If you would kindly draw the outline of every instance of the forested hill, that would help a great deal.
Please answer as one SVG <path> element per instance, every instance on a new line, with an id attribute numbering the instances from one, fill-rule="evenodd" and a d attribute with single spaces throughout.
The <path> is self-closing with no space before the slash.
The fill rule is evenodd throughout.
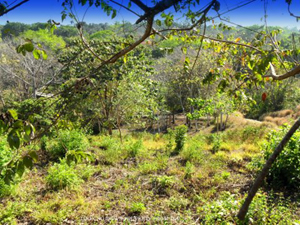
<path id="1" fill-rule="evenodd" d="M 128 22 L 116 22 L 115 24 L 101 23 L 97 24 L 93 23 L 88 24 L 84 22 L 82 24 L 86 35 L 87 35 L 92 39 L 101 39 L 111 37 L 114 35 L 120 37 L 120 36 L 137 35 L 142 35 L 144 28 Z M 230 38 L 240 38 L 243 40 L 252 41 L 256 34 L 264 31 L 264 26 L 256 25 L 242 27 L 241 25 L 236 26 L 231 24 L 227 25 L 226 22 L 207 26 L 206 31 L 206 36 L 216 37 L 220 37 L 220 35 Z M 16 22 L 8 22 L 4 25 L 0 25 L 1 33 L 1 38 L 3 39 L 20 36 L 29 31 L 33 31 L 37 32 L 41 29 L 46 29 L 50 25 L 47 23 L 41 23 L 27 24 Z M 299 34 L 297 28 L 293 28 L 273 26 L 268 27 L 269 32 L 276 30 L 280 30 L 281 32 L 277 37 L 281 42 L 281 47 L 286 48 L 293 48 L 293 44 L 299 45 Z M 63 38 L 66 42 L 70 38 L 78 37 L 78 31 L 75 25 L 60 25 L 54 32 L 54 34 Z M 163 41 L 161 45 L 171 47 L 180 45 L 180 42 L 174 40 L 172 41 Z M 173 27 L 183 27 L 186 25 L 173 22 Z M 159 27 L 163 29 L 168 27 L 163 25 Z"/>

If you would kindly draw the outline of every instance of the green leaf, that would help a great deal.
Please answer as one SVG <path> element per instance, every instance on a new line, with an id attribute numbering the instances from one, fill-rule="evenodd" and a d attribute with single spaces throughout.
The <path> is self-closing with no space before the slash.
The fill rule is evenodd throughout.
<path id="1" fill-rule="evenodd" d="M 21 177 L 24 173 L 25 169 L 23 161 L 19 161 L 17 168 L 17 174 Z"/>
<path id="2" fill-rule="evenodd" d="M 0 120 L 0 135 L 4 133 L 7 129 L 7 126 L 4 121 Z"/>
<path id="3" fill-rule="evenodd" d="M 4 181 L 8 186 L 13 179 L 13 176 L 12 171 L 9 170 L 9 172 L 8 170 L 4 176 Z"/>
<path id="4" fill-rule="evenodd" d="M 29 156 L 25 156 L 23 159 L 24 164 L 27 168 L 32 169 L 33 165 L 33 161 L 31 157 Z"/>
<path id="5" fill-rule="evenodd" d="M 18 134 L 17 131 L 13 130 L 8 134 L 7 140 L 11 149 L 15 149 L 13 148 L 17 149 L 21 146 L 20 145 L 21 142 Z"/>
<path id="6" fill-rule="evenodd" d="M 40 50 L 36 49 L 33 51 L 33 55 L 35 59 L 40 59 Z"/>
<path id="7" fill-rule="evenodd" d="M 52 24 L 50 29 L 50 33 L 53 34 L 54 34 L 54 30 L 58 28 L 57 27 L 55 24 Z"/>
<path id="8" fill-rule="evenodd" d="M 34 44 L 33 46 L 32 42 L 29 42 L 23 45 L 23 49 L 27 51 L 28 52 L 32 52 L 34 49 Z"/>
<path id="9" fill-rule="evenodd" d="M 14 122 L 12 126 L 13 128 L 17 130 L 21 128 L 23 128 L 23 125 L 24 127 L 23 121 L 19 120 L 15 122 Z"/>
<path id="10" fill-rule="evenodd" d="M 36 152 L 34 151 L 30 152 L 29 154 L 34 161 L 37 161 L 38 160 L 38 156 Z"/>
<path id="11" fill-rule="evenodd" d="M 41 53 L 44 60 L 47 60 L 48 56 L 45 50 L 42 50 Z"/>
<path id="12" fill-rule="evenodd" d="M 117 13 L 117 12 L 114 8 L 112 15 L 112 19 L 114 19 L 116 17 Z"/>
<path id="13" fill-rule="evenodd" d="M 18 115 L 16 111 L 12 109 L 10 110 L 8 110 L 8 111 L 14 120 L 17 120 L 18 119 Z"/>
<path id="14" fill-rule="evenodd" d="M 25 126 L 25 130 L 24 128 L 26 135 L 30 136 L 32 131 L 31 127 L 32 126 L 29 125 Z"/>
<path id="15" fill-rule="evenodd" d="M 62 14 L 61 19 L 63 22 L 66 18 L 67 14 L 65 12 L 63 13 Z"/>
<path id="16" fill-rule="evenodd" d="M 22 49 L 23 49 L 21 45 L 17 46 L 16 49 L 17 53 L 21 53 Z"/>

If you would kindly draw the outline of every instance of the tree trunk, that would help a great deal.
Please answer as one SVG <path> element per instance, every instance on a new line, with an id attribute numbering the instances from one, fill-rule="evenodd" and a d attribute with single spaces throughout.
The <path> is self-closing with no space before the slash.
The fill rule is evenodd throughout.
<path id="1" fill-rule="evenodd" d="M 207 113 L 207 124 L 206 125 L 207 127 L 210 126 L 210 117 Z"/>
<path id="2" fill-rule="evenodd" d="M 226 129 L 229 116 L 229 114 L 227 114 L 226 117 L 225 123 L 223 129 L 225 130 Z"/>
<path id="3" fill-rule="evenodd" d="M 224 130 L 223 129 L 223 114 L 221 110 L 220 117 L 220 131 Z"/>
<path id="4" fill-rule="evenodd" d="M 281 141 L 267 161 L 264 166 L 262 170 L 256 179 L 248 194 L 248 195 L 237 216 L 240 220 L 244 220 L 248 210 L 249 206 L 251 203 L 255 195 L 259 188 L 262 184 L 264 180 L 267 175 L 269 170 L 276 159 L 280 154 L 281 153 L 285 146 L 292 136 L 300 126 L 300 118 L 298 118 L 298 119 L 290 129 L 288 132 Z"/>
<path id="5" fill-rule="evenodd" d="M 37 93 L 36 80 L 35 75 L 34 73 L 32 82 L 33 94 L 33 98 L 36 99 L 37 98 L 37 94 L 36 91 Z"/>

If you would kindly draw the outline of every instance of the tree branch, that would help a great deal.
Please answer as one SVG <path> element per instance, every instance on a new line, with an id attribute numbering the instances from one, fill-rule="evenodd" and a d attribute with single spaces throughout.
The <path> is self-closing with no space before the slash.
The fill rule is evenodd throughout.
<path id="1" fill-rule="evenodd" d="M 137 24 L 150 17 L 153 17 L 161 12 L 162 12 L 167 9 L 173 5 L 174 5 L 180 2 L 182 0 L 162 0 L 158 2 L 154 7 L 150 8 L 144 5 L 143 8 L 139 5 L 137 5 L 145 11 L 145 14 L 139 18 L 136 22 L 136 24 Z M 132 0 L 136 5 L 138 3 L 136 3 L 137 1 L 140 5 L 142 3 L 138 0 Z M 212 1 L 215 2 L 216 0 Z"/>
<path id="2" fill-rule="evenodd" d="M 283 80 L 290 77 L 294 76 L 300 73 L 300 65 L 297 66 L 293 69 L 286 73 L 281 75 L 277 75 L 274 67 L 271 62 L 270 65 L 271 74 L 263 76 L 265 77 L 267 77 L 265 78 L 270 77 L 274 79 L 275 80 Z"/>
<path id="3" fill-rule="evenodd" d="M 299 19 L 300 19 L 300 16 L 298 16 L 292 13 L 290 9 L 290 4 L 288 4 L 288 10 L 291 16 L 296 18 Z"/>
<path id="4" fill-rule="evenodd" d="M 230 44 L 242 46 L 256 50 L 257 52 L 262 53 L 262 51 L 255 47 L 251 45 L 241 43 L 232 41 L 217 39 L 212 37 L 204 36 L 206 35 L 201 35 L 203 38 L 218 42 L 221 42 Z"/>
<path id="5" fill-rule="evenodd" d="M 186 28 L 172 28 L 164 29 L 157 32 L 175 31 L 188 31 L 193 29 L 198 25 L 203 23 L 206 18 L 205 18 L 207 13 L 208 13 L 209 10 L 213 7 L 216 2 L 216 0 L 213 0 L 203 12 L 203 14 L 201 18 L 195 23 L 191 26 Z"/>
<path id="6" fill-rule="evenodd" d="M 87 49 L 99 60 L 102 62 L 105 60 L 101 59 L 99 55 L 95 52 L 94 51 L 86 41 L 83 34 L 82 27 L 83 26 L 77 26 L 80 38 L 81 38 L 82 42 Z"/>
<path id="7" fill-rule="evenodd" d="M 8 9 L 1 13 L 0 12 L 0 17 L 15 9 L 20 6 L 29 1 L 30 0 L 24 0 L 22 1 L 16 5 Z"/>
<path id="8" fill-rule="evenodd" d="M 139 7 L 145 12 L 149 11 L 151 9 L 139 0 L 130 0 L 137 5 Z"/>
<path id="9" fill-rule="evenodd" d="M 139 17 L 142 16 L 140 15 L 129 8 L 113 0 L 108 0 L 115 4 L 125 9 Z"/>
<path id="10" fill-rule="evenodd" d="M 129 46 L 123 49 L 117 53 L 109 59 L 103 62 L 98 68 L 98 69 L 102 67 L 103 65 L 112 63 L 116 62 L 119 58 L 123 56 L 132 50 L 140 44 L 150 36 L 151 34 L 154 18 L 154 16 L 152 16 L 148 18 L 147 23 L 146 29 L 142 37 L 138 40 Z"/>

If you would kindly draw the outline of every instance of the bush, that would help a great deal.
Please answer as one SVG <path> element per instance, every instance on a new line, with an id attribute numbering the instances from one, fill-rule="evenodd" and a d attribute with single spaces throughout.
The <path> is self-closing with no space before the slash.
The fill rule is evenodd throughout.
<path id="1" fill-rule="evenodd" d="M 20 119 L 26 120 L 30 119 L 30 120 L 33 125 L 37 130 L 44 129 L 48 129 L 51 125 L 53 120 L 55 116 L 55 107 L 54 100 L 49 100 L 49 99 L 42 101 L 36 101 L 36 99 L 28 99 L 19 103 L 15 103 L 14 107 L 16 108 Z"/>
<path id="2" fill-rule="evenodd" d="M 203 159 L 204 155 L 202 150 L 201 147 L 203 143 L 199 142 L 192 142 L 191 144 L 180 153 L 180 155 L 184 161 L 185 162 L 191 161 L 189 162 L 196 164 L 200 164 Z"/>
<path id="3" fill-rule="evenodd" d="M 125 152 L 125 155 L 121 145 L 120 139 L 112 136 L 108 136 L 102 135 L 104 136 L 97 136 L 97 139 L 93 141 L 93 145 L 98 147 L 100 149 L 95 152 L 97 160 L 99 163 L 107 165 L 113 165 L 113 164 L 118 162 L 123 159 L 127 156 Z"/>
<path id="4" fill-rule="evenodd" d="M 193 174 L 194 174 L 195 170 L 195 169 L 194 165 L 190 162 L 188 161 L 186 164 L 185 168 L 184 177 L 186 179 L 191 179 Z"/>
<path id="5" fill-rule="evenodd" d="M 56 163 L 48 169 L 48 174 L 46 177 L 46 181 L 48 186 L 54 190 L 58 190 L 66 188 L 73 189 L 83 182 L 83 181 L 78 175 L 75 169 L 75 164 L 68 165 L 65 160 L 61 160 L 61 162 L 60 163 Z"/>
<path id="6" fill-rule="evenodd" d="M 134 204 L 133 202 L 129 208 L 129 214 L 132 215 L 138 215 L 142 213 L 142 212 L 146 210 L 146 208 L 144 204 L 140 202 L 135 202 Z"/>
<path id="7" fill-rule="evenodd" d="M 76 166 L 76 171 L 80 178 L 86 181 L 90 179 L 89 178 L 98 170 L 96 168 L 91 165 L 83 164 L 79 164 L 77 165 Z"/>
<path id="8" fill-rule="evenodd" d="M 242 140 L 243 142 L 248 141 L 254 141 L 258 139 L 264 135 L 266 130 L 266 127 L 252 126 L 246 126 L 242 131 Z"/>
<path id="9" fill-rule="evenodd" d="M 143 141 L 141 140 L 139 140 L 135 142 L 128 145 L 127 150 L 128 157 L 132 157 L 132 158 L 136 157 L 142 148 L 143 146 Z"/>
<path id="10" fill-rule="evenodd" d="M 213 134 L 209 137 L 211 138 L 211 142 L 213 146 L 212 149 L 212 153 L 217 153 L 220 149 L 222 142 L 222 138 L 220 134 Z"/>
<path id="11" fill-rule="evenodd" d="M 180 197 L 175 198 L 177 197 L 172 196 L 168 201 L 168 205 L 171 210 L 176 211 L 182 210 L 186 209 L 189 204 L 190 203 L 188 199 Z"/>
<path id="12" fill-rule="evenodd" d="M 177 155 L 178 154 L 183 150 L 185 142 L 186 142 L 187 136 L 187 127 L 184 125 L 180 125 L 182 126 L 177 126 L 175 129 L 175 142 L 176 144 L 173 154 Z"/>
<path id="13" fill-rule="evenodd" d="M 87 138 L 86 137 L 82 132 L 75 130 L 60 130 L 54 138 L 50 140 L 46 140 L 46 144 L 41 143 L 44 145 L 46 149 L 54 159 L 62 158 L 66 155 L 67 151 L 74 151 L 72 150 L 79 151 L 84 151 L 89 147 L 89 143 Z"/>
<path id="14" fill-rule="evenodd" d="M 228 221 L 230 225 L 231 224 L 293 224 L 293 217 L 289 208 L 292 205 L 284 204 L 280 199 L 278 202 L 274 202 L 273 198 L 267 198 L 266 194 L 259 193 L 255 196 L 244 221 L 243 222 L 239 221 L 236 217 L 237 214 L 243 199 L 236 195 L 232 194 L 228 192 L 222 192 L 219 198 L 215 200 L 211 201 L 207 201 L 203 206 L 197 208 L 197 212 L 200 217 L 201 224 L 228 224 L 224 221 Z"/>
<path id="15" fill-rule="evenodd" d="M 0 168 L 2 168 L 2 166 L 10 160 L 11 160 L 12 156 L 12 152 L 10 148 L 8 147 L 6 139 L 3 137 L 1 137 L 0 140 Z"/>
<path id="16" fill-rule="evenodd" d="M 298 188 L 300 185 L 300 131 L 297 131 L 293 136 L 277 159 L 273 164 L 269 172 L 268 181 L 273 184 L 280 187 L 285 186 L 293 187 Z M 287 132 L 288 132 L 289 128 L 288 126 L 284 126 L 279 130 L 274 130 L 268 134 L 267 139 L 262 148 L 263 152 L 264 159 L 267 160 Z"/>
<path id="17" fill-rule="evenodd" d="M 5 180 L 0 179 L 0 198 L 7 196 L 8 196 L 10 195 L 12 191 L 11 186 L 6 184 L 4 181 Z"/>

